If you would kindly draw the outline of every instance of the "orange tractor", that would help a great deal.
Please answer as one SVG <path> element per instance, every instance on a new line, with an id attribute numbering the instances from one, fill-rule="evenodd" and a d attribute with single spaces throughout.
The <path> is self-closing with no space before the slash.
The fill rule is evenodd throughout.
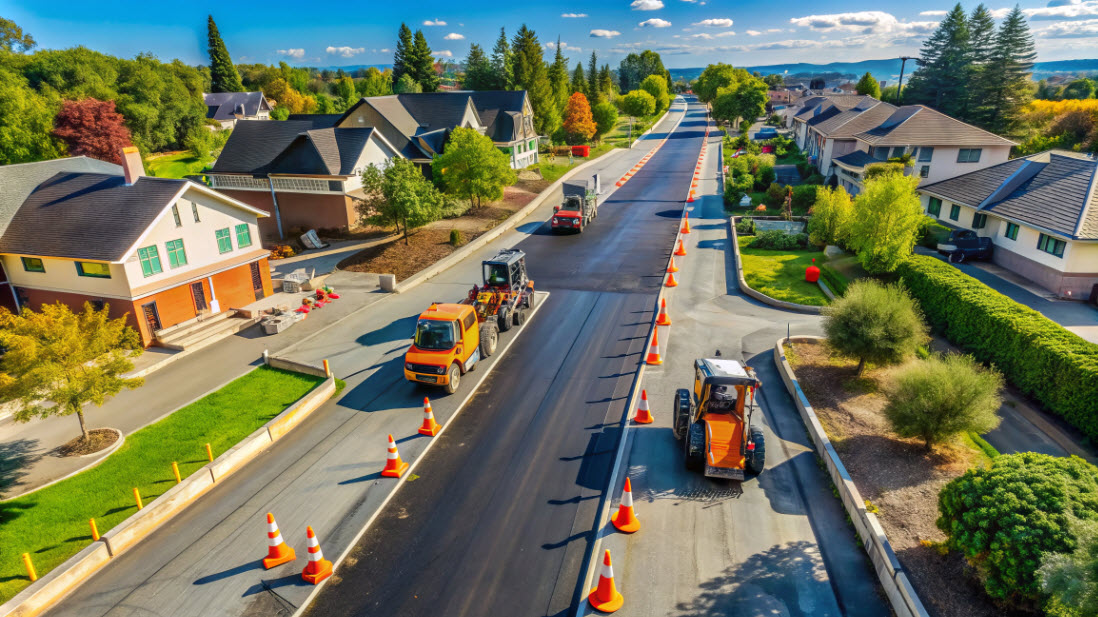
<path id="1" fill-rule="evenodd" d="M 765 446 L 762 426 L 752 423 L 755 406 L 755 392 L 761 383 L 752 369 L 734 360 L 719 358 L 719 351 L 716 358 L 695 360 L 695 380 L 693 392 L 686 389 L 677 390 L 674 400 L 673 430 L 676 437 L 683 441 L 685 462 L 688 469 L 703 470 L 705 476 L 738 480 L 744 480 L 745 472 L 758 475 L 763 470 L 765 462 Z"/>

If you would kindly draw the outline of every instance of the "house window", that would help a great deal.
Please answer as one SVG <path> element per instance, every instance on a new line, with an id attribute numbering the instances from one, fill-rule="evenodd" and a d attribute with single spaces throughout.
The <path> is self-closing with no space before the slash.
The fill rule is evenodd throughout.
<path id="1" fill-rule="evenodd" d="M 873 147 L 870 151 L 870 155 L 875 159 L 879 161 L 886 161 L 888 157 L 889 151 L 889 147 Z"/>
<path id="2" fill-rule="evenodd" d="M 941 207 L 942 203 L 941 199 L 934 197 L 930 197 L 928 204 L 927 211 L 929 215 L 936 217 L 940 216 Z"/>
<path id="3" fill-rule="evenodd" d="M 1066 242 L 1044 234 L 1040 234 L 1038 244 L 1038 249 L 1049 254 L 1062 258 L 1066 246 Z"/>
<path id="4" fill-rule="evenodd" d="M 920 178 L 927 178 L 929 175 L 929 167 L 928 165 L 924 165 L 920 167 Z"/>
<path id="5" fill-rule="evenodd" d="M 78 275 L 83 277 L 106 278 L 111 278 L 109 263 L 81 262 L 77 261 L 75 265 Z"/>
<path id="6" fill-rule="evenodd" d="M 531 139 L 528 143 L 528 148 L 529 150 L 533 150 L 536 146 L 536 141 Z"/>
<path id="7" fill-rule="evenodd" d="M 229 228 L 215 230 L 216 241 L 217 239 L 218 248 L 220 253 L 226 253 L 233 250 L 231 236 Z"/>
<path id="8" fill-rule="evenodd" d="M 163 272 L 162 265 L 159 256 L 157 246 L 151 246 L 138 249 L 138 255 L 143 275 L 147 277 Z"/>
<path id="9" fill-rule="evenodd" d="M 182 239 L 178 239 L 166 242 L 166 249 L 168 254 L 170 267 L 174 269 L 181 266 L 187 265 L 187 259 Z"/>
<path id="10" fill-rule="evenodd" d="M 176 227 L 181 227 L 182 225 L 179 210 L 177 205 L 172 205 L 172 213 L 173 217 Z"/>
<path id="11" fill-rule="evenodd" d="M 252 243 L 249 226 L 246 224 L 239 224 L 241 225 L 236 225 L 235 230 L 238 248 L 242 248 L 250 246 Z"/>
<path id="12" fill-rule="evenodd" d="M 934 148 L 932 147 L 923 147 L 919 149 L 918 160 L 920 162 L 931 162 Z"/>
<path id="13" fill-rule="evenodd" d="M 192 202 L 192 211 L 194 220 L 196 223 L 201 222 L 198 209 L 196 203 Z"/>
<path id="14" fill-rule="evenodd" d="M 949 219 L 954 221 L 958 221 L 961 209 L 959 205 L 952 205 L 950 210 Z"/>
<path id="15" fill-rule="evenodd" d="M 987 219 L 987 214 L 979 213 L 974 215 L 972 225 L 972 229 L 981 229 L 985 227 Z"/>
<path id="16" fill-rule="evenodd" d="M 891 158 L 897 158 L 903 156 L 905 152 L 905 146 L 896 146 L 898 147 L 893 147 L 890 159 Z"/>
<path id="17" fill-rule="evenodd" d="M 1018 230 L 1019 232 L 1019 226 L 1014 223 L 1008 223 L 1006 227 L 1004 235 L 1008 238 L 1012 240 L 1017 240 Z"/>
<path id="18" fill-rule="evenodd" d="M 973 149 L 959 149 L 957 163 L 974 163 L 979 162 L 982 149 L 978 148 Z"/>
<path id="19" fill-rule="evenodd" d="M 44 262 L 41 258 L 23 257 L 21 259 L 25 271 L 43 273 L 45 272 Z"/>

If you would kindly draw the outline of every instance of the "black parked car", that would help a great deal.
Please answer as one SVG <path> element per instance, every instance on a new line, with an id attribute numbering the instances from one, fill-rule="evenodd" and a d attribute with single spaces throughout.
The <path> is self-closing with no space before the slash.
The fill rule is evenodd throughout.
<path id="1" fill-rule="evenodd" d="M 937 249 L 940 254 L 948 257 L 951 263 L 960 263 L 964 261 L 973 259 L 982 260 L 990 260 L 993 253 L 993 245 L 990 237 L 981 237 L 971 230 L 956 230 L 951 232 L 946 242 L 938 244 Z"/>

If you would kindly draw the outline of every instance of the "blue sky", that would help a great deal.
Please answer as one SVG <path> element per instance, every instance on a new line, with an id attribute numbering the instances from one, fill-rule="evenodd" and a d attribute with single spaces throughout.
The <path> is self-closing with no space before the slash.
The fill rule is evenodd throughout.
<path id="1" fill-rule="evenodd" d="M 390 63 L 397 30 L 401 21 L 424 31 L 433 50 L 460 60 L 474 41 L 490 50 L 502 25 L 511 36 L 523 22 L 535 30 L 551 55 L 558 34 L 572 63 L 596 50 L 601 60 L 616 65 L 626 53 L 650 48 L 660 52 L 668 68 L 694 67 L 721 61 L 743 66 L 803 61 L 817 63 L 894 57 L 914 52 L 952 3 L 916 3 L 893 0 L 794 2 L 777 3 L 759 0 L 635 0 L 548 2 L 458 2 L 448 1 L 319 3 L 276 1 L 242 4 L 238 10 L 232 2 L 164 2 L 156 0 L 0 0 L 0 15 L 19 24 L 47 49 L 80 45 L 126 57 L 148 51 L 165 60 L 179 58 L 189 63 L 205 63 L 206 14 L 212 13 L 235 61 L 273 63 L 282 59 L 296 65 L 325 66 Z M 1038 43 L 1039 61 L 1098 56 L 1098 0 L 1022 1 Z M 991 0 L 988 6 L 1001 15 L 1012 5 Z M 963 4 L 970 11 L 977 2 Z"/>

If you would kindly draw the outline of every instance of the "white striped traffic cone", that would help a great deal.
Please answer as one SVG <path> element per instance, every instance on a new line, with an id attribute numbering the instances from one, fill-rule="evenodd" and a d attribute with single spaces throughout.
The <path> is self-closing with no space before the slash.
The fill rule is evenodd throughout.
<path id="1" fill-rule="evenodd" d="M 626 477 L 623 492 L 620 502 L 618 511 L 612 516 L 611 521 L 615 528 L 625 533 L 634 533 L 640 529 L 640 522 L 637 518 L 634 511 L 630 479 Z"/>
<path id="2" fill-rule="evenodd" d="M 381 476 L 399 478 L 408 469 L 409 465 L 401 460 L 393 437 L 390 433 L 388 436 L 388 445 L 387 458 L 385 467 L 381 473 Z"/>
<path id="3" fill-rule="evenodd" d="M 281 535 L 273 514 L 267 512 L 267 531 L 269 551 L 268 557 L 262 560 L 265 569 L 269 569 L 295 560 L 296 556 L 293 548 L 288 546 L 284 541 Z"/>
<path id="4" fill-rule="evenodd" d="M 589 602 L 593 608 L 602 612 L 611 613 L 621 608 L 624 602 L 624 597 L 616 590 L 611 562 L 610 551 L 606 549 L 597 587 L 591 590 L 588 597 Z"/>
<path id="5" fill-rule="evenodd" d="M 642 389 L 642 395 L 637 408 L 634 418 L 634 423 L 643 424 L 652 423 L 654 420 L 650 412 L 646 391 Z"/>
<path id="6" fill-rule="evenodd" d="M 441 428 L 441 427 L 435 420 L 429 399 L 425 396 L 424 401 L 424 415 L 423 424 L 418 430 L 419 434 L 430 436 L 432 437 L 437 435 Z"/>
<path id="7" fill-rule="evenodd" d="M 324 558 L 317 538 L 311 526 L 307 526 L 308 563 L 302 573 L 302 576 L 305 581 L 315 585 L 332 575 L 332 563 Z"/>

